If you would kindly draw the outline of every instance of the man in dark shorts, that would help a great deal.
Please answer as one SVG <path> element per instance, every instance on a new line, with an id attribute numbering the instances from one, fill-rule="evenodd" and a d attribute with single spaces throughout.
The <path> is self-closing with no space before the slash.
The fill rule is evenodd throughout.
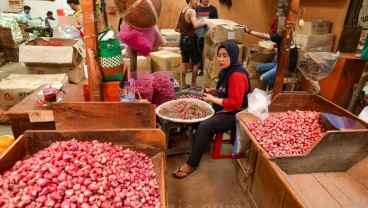
<path id="1" fill-rule="evenodd" d="M 182 69 L 182 90 L 190 87 L 194 88 L 198 88 L 196 81 L 198 73 L 198 70 L 202 60 L 202 57 L 198 48 L 197 43 L 197 37 L 195 31 L 197 29 L 206 26 L 206 22 L 200 23 L 197 21 L 195 8 L 198 6 L 198 0 L 186 0 L 187 6 L 180 12 L 178 20 L 176 26 L 175 30 L 181 34 L 180 41 L 180 47 L 182 58 L 182 62 L 184 67 Z M 193 67 L 191 85 L 186 84 L 186 71 L 189 63 L 189 59 L 191 59 L 193 63 Z"/>

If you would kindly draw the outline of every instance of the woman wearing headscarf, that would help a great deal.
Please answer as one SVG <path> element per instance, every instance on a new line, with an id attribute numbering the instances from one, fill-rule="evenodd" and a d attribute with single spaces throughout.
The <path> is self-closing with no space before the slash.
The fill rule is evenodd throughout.
<path id="1" fill-rule="evenodd" d="M 204 101 L 208 102 L 212 102 L 215 113 L 212 117 L 200 123 L 197 129 L 193 142 L 191 152 L 188 159 L 185 164 L 175 170 L 172 174 L 173 178 L 181 179 L 194 172 L 198 166 L 203 153 L 214 134 L 235 129 L 236 125 L 236 113 L 248 107 L 248 103 L 247 96 L 251 91 L 249 75 L 238 61 L 239 48 L 234 42 L 224 42 L 219 48 L 217 57 L 220 70 L 219 75 L 219 80 L 217 83 L 216 88 L 211 89 L 205 88 L 202 92 Z"/>

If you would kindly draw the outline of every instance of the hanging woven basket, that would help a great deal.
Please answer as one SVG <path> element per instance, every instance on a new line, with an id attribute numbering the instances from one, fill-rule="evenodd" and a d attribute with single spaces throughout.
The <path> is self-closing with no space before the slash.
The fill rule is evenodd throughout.
<path id="1" fill-rule="evenodd" d="M 119 14 L 123 19 L 127 23 L 131 26 L 138 29 L 146 29 L 150 28 L 156 24 L 160 15 L 161 5 L 161 0 L 114 0 L 117 10 Z"/>

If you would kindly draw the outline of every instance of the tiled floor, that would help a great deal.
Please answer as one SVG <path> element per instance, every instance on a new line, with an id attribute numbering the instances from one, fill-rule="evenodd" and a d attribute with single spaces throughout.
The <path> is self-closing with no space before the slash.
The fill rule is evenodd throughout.
<path id="1" fill-rule="evenodd" d="M 188 177 L 180 180 L 174 179 L 171 175 L 172 171 L 177 167 L 183 164 L 188 156 L 188 154 L 182 154 L 167 157 L 167 188 L 168 192 L 169 208 L 235 208 L 250 207 L 249 203 L 245 196 L 241 190 L 236 178 L 236 161 L 233 159 L 223 159 L 213 160 L 207 150 L 202 158 L 199 168 Z M 0 79 L 8 76 L 13 73 L 25 73 L 25 69 L 23 65 L 18 63 L 14 63 L 0 67 Z M 12 134 L 10 126 L 0 125 L 0 135 L 8 134 Z M 203 76 L 199 76 L 197 80 L 198 85 L 204 87 Z M 187 83 L 190 83 L 191 73 L 187 73 Z"/>

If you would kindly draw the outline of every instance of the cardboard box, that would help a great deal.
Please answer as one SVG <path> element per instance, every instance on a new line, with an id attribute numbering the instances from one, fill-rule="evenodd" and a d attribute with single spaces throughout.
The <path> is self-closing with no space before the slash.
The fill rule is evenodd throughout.
<path id="1" fill-rule="evenodd" d="M 211 42 L 216 43 L 220 43 L 228 40 L 232 40 L 236 42 L 241 44 L 243 43 L 244 31 L 244 26 L 238 24 L 232 21 L 223 19 L 209 19 L 205 20 L 209 29 L 209 31 L 205 34 L 205 38 L 210 40 Z"/>
<path id="2" fill-rule="evenodd" d="M 294 33 L 293 36 L 293 38 L 297 46 L 300 50 L 306 50 L 309 48 L 313 48 L 324 47 L 333 45 L 334 37 L 334 35 L 332 34 L 318 35 L 312 35 L 298 34 Z"/>
<path id="3" fill-rule="evenodd" d="M 31 66 L 26 66 L 28 75 L 29 74 L 60 74 L 64 73 L 67 74 L 69 82 L 72 83 L 77 84 L 81 82 L 81 81 L 85 79 L 84 66 L 84 60 L 82 60 L 77 67 L 64 67 L 44 66 L 37 66 L 29 65 Z"/>
<path id="4" fill-rule="evenodd" d="M 205 72 L 207 72 L 208 76 L 210 79 L 214 79 L 218 78 L 218 73 L 219 73 L 221 69 L 220 69 L 216 58 L 216 60 L 211 60 L 210 58 L 206 58 L 204 62 L 204 66 L 203 67 Z"/>
<path id="5" fill-rule="evenodd" d="M 30 94 L 39 87 L 44 84 L 60 84 L 58 83 L 67 84 L 68 82 L 68 78 L 66 74 L 39 75 L 12 74 L 8 78 L 4 79 L 0 82 L 0 107 L 5 108 L 9 108 L 13 106 Z"/>
<path id="6" fill-rule="evenodd" d="M 137 71 L 146 71 L 150 73 L 152 72 L 151 65 L 151 59 L 143 56 L 137 56 Z M 128 77 L 129 76 L 130 70 L 130 58 L 123 58 L 123 62 L 125 66 L 126 65 L 128 73 Z"/>
<path id="7" fill-rule="evenodd" d="M 276 53 L 271 53 L 256 51 L 254 51 L 251 57 L 250 56 L 249 62 L 254 63 L 270 63 L 274 61 L 276 57 Z"/>
<path id="8" fill-rule="evenodd" d="M 272 49 L 277 48 L 277 44 L 271 41 L 261 40 L 263 41 L 259 41 L 258 44 L 259 47 L 264 48 L 270 50 L 274 50 Z"/>
<path id="9" fill-rule="evenodd" d="M 37 65 L 60 66 L 78 66 L 82 59 L 84 59 L 86 54 L 85 50 L 85 46 L 82 40 L 73 39 L 55 38 L 37 38 L 33 40 L 25 43 L 20 46 L 19 51 L 19 61 L 27 64 L 28 65 Z M 58 42 L 65 46 L 41 46 L 48 41 Z"/>
<path id="10" fill-rule="evenodd" d="M 150 55 L 152 63 L 152 70 L 153 72 L 160 71 L 170 71 L 174 73 L 180 73 L 182 70 L 182 59 L 181 55 L 168 51 L 162 50 L 163 51 L 152 52 Z"/>
<path id="11" fill-rule="evenodd" d="M 168 51 L 181 55 L 181 51 L 179 47 L 159 47 L 159 51 L 164 50 Z"/>
<path id="12" fill-rule="evenodd" d="M 217 86 L 216 85 L 217 79 L 211 79 L 211 78 L 206 70 L 204 70 L 204 74 L 203 75 L 205 87 L 209 88 L 213 88 Z"/>
<path id="13" fill-rule="evenodd" d="M 61 36 L 59 30 L 58 31 L 59 26 L 69 26 L 69 25 L 73 26 L 77 26 L 77 18 L 73 16 L 58 16 L 58 26 L 54 28 L 53 29 L 53 37 L 56 38 L 61 38 Z"/>
<path id="14" fill-rule="evenodd" d="M 309 48 L 305 50 L 299 50 L 298 53 L 298 59 L 303 56 L 306 52 L 330 52 L 332 51 L 333 45 L 328 46 L 315 48 Z"/>
<path id="15" fill-rule="evenodd" d="M 217 55 L 218 49 L 221 44 L 215 44 L 207 42 L 206 41 L 203 52 L 204 50 L 205 59 L 207 58 L 211 58 L 209 59 L 213 60 L 217 59 Z M 239 50 L 238 60 L 241 64 L 243 60 L 243 45 L 241 44 L 237 44 Z"/>
<path id="16" fill-rule="evenodd" d="M 177 32 L 173 29 L 161 29 L 161 34 L 165 39 L 167 42 L 167 46 L 174 47 L 179 47 L 180 43 L 180 33 Z"/>
<path id="17" fill-rule="evenodd" d="M 299 27 L 298 25 L 295 26 L 294 31 L 296 33 L 310 35 L 322 35 L 327 34 L 330 32 L 331 22 L 329 21 L 316 20 L 314 21 L 310 21 L 304 22 L 304 26 L 303 27 Z"/>

